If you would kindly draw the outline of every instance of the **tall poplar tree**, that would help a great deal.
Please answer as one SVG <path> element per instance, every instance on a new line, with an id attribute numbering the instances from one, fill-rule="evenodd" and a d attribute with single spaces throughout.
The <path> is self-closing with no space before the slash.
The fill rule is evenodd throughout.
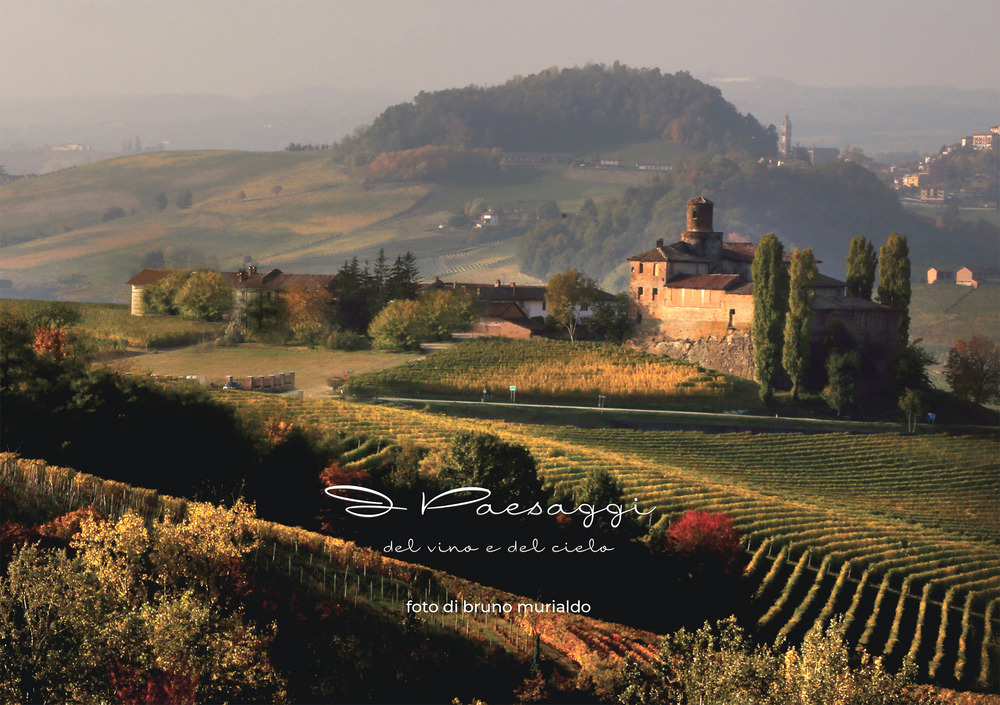
<path id="1" fill-rule="evenodd" d="M 802 383 L 809 365 L 810 345 L 812 334 L 813 301 L 815 296 L 815 288 L 819 275 L 813 251 L 809 248 L 801 251 L 797 249 L 793 251 L 789 274 L 789 288 L 788 311 L 785 322 L 782 363 L 792 382 L 792 397 L 797 400 Z"/>
<path id="2" fill-rule="evenodd" d="M 873 244 L 867 237 L 859 235 L 852 238 L 846 260 L 847 270 L 846 282 L 849 296 L 871 300 L 878 261 L 876 257 Z"/>
<path id="3" fill-rule="evenodd" d="M 901 311 L 901 315 L 898 335 L 900 343 L 905 346 L 908 342 L 910 317 L 908 311 L 911 295 L 911 286 L 910 281 L 911 269 L 906 235 L 891 233 L 886 244 L 880 248 L 878 263 L 879 282 L 877 290 L 878 302 Z"/>
<path id="4" fill-rule="evenodd" d="M 776 235 L 770 232 L 762 237 L 756 249 L 751 270 L 754 310 L 751 332 L 755 370 L 759 387 L 760 398 L 767 403 L 773 398 L 773 380 L 781 361 L 782 351 L 782 335 L 785 314 L 788 302 L 788 276 L 782 265 L 783 247 Z"/>

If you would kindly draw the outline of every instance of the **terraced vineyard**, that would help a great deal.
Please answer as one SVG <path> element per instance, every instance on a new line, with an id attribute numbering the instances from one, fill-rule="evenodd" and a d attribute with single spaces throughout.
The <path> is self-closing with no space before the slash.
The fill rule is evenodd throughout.
<path id="1" fill-rule="evenodd" d="M 279 573 L 305 587 L 311 596 L 350 605 L 399 622 L 405 617 L 408 601 L 440 605 L 455 601 L 481 605 L 530 604 L 531 600 L 466 581 L 446 573 L 393 559 L 346 541 L 266 521 L 256 521 L 256 547 L 250 559 L 256 571 Z M 558 662 L 570 673 L 605 667 L 616 669 L 627 655 L 649 664 L 656 657 L 657 634 L 611 624 L 579 615 L 529 611 L 491 612 L 484 610 L 446 614 L 422 612 L 420 617 L 431 631 L 458 633 L 478 646 L 498 647 L 526 658 L 533 650 L 537 634 L 545 641 L 545 657 Z M 11 454 L 0 454 L 0 486 L 23 517 L 47 518 L 91 504 L 113 521 L 130 511 L 148 521 L 183 518 L 192 502 L 32 460 L 25 460 Z"/>
<path id="2" fill-rule="evenodd" d="M 738 383 L 735 379 L 697 366 L 619 346 L 543 340 L 478 339 L 468 341 L 405 365 L 353 377 L 349 386 L 355 393 L 404 394 L 480 397 L 484 388 L 503 399 L 510 385 L 516 386 L 517 398 L 523 401 L 564 400 L 585 400 L 593 404 L 603 394 L 610 405 L 652 403 L 675 399 L 713 399 L 729 395 Z"/>
<path id="3" fill-rule="evenodd" d="M 815 622 L 844 613 L 850 638 L 897 667 L 909 656 L 917 665 L 921 677 L 964 687 L 994 687 L 998 667 L 997 638 L 1000 633 L 1000 592 L 998 444 L 984 438 L 773 434 L 764 435 L 581 429 L 460 420 L 403 409 L 320 400 L 292 400 L 245 395 L 233 400 L 248 413 L 286 418 L 308 426 L 380 440 L 361 445 L 349 460 L 358 466 L 373 462 L 373 455 L 387 452 L 385 441 L 440 448 L 459 430 L 487 430 L 530 447 L 548 483 L 574 485 L 592 468 L 609 469 L 645 510 L 655 506 L 663 523 L 690 509 L 728 513 L 745 539 L 752 557 L 748 570 L 755 594 L 754 610 L 761 638 L 784 637 L 796 643 Z"/>

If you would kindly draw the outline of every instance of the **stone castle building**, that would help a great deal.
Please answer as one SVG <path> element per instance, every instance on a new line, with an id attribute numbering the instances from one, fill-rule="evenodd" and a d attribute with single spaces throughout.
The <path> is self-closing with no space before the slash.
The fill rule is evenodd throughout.
<path id="1" fill-rule="evenodd" d="M 754 310 L 751 270 L 756 244 L 724 242 L 723 233 L 713 229 L 714 204 L 703 196 L 687 202 L 687 223 L 679 241 L 665 245 L 663 239 L 657 240 L 655 248 L 630 257 L 630 314 L 639 336 L 664 340 L 698 341 L 710 338 L 717 340 L 750 334 Z M 899 322 L 899 312 L 868 300 L 847 296 L 845 283 L 821 273 L 814 292 L 813 337 L 818 339 L 835 327 L 847 332 L 859 346 L 876 346 L 889 350 L 894 346 Z M 739 374 L 745 373 L 749 366 L 713 365 Z M 785 253 L 785 266 L 789 266 L 791 255 Z"/>

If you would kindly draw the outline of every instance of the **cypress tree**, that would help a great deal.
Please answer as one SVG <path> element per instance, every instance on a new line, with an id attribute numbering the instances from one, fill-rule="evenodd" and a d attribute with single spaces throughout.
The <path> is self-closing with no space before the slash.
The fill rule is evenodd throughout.
<path id="1" fill-rule="evenodd" d="M 910 319 L 908 311 L 911 295 L 910 281 L 911 271 L 906 235 L 891 233 L 886 244 L 880 248 L 878 263 L 879 282 L 877 292 L 878 301 L 887 306 L 900 310 L 899 341 L 904 347 L 910 339 L 908 334 Z"/>
<path id="2" fill-rule="evenodd" d="M 797 249 L 793 251 L 789 275 L 790 279 L 789 288 L 788 313 L 785 321 L 782 363 L 792 382 L 792 397 L 797 400 L 802 382 L 809 365 L 810 345 L 812 330 L 813 301 L 819 274 L 811 247 L 801 251 Z"/>
<path id="3" fill-rule="evenodd" d="M 871 300 L 878 260 L 875 255 L 873 244 L 867 237 L 858 235 L 850 241 L 849 252 L 846 259 L 847 267 L 847 273 L 846 280 L 849 296 Z"/>
<path id="4" fill-rule="evenodd" d="M 754 361 L 760 397 L 763 401 L 768 402 L 773 398 L 773 380 L 781 361 L 782 349 L 782 332 L 788 300 L 788 276 L 782 266 L 783 247 L 776 235 L 770 233 L 762 237 L 756 249 L 751 270 L 753 289 L 754 312 L 751 331 Z"/>

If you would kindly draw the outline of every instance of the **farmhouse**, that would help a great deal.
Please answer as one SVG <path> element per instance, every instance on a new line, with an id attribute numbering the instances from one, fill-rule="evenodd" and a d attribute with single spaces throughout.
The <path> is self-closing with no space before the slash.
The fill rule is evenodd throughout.
<path id="1" fill-rule="evenodd" d="M 975 266 L 973 267 L 964 267 L 958 270 L 955 276 L 955 282 L 959 285 L 975 288 L 986 285 L 989 286 L 995 286 L 1000 285 L 1000 272 L 996 268 Z"/>
<path id="2" fill-rule="evenodd" d="M 244 303 L 255 297 L 273 297 L 295 287 L 329 289 L 337 275 L 288 274 L 276 268 L 262 274 L 254 265 L 232 272 L 221 272 L 222 275 L 233 289 L 235 297 Z M 144 316 L 143 292 L 145 287 L 164 278 L 176 270 L 164 269 L 144 269 L 127 282 L 131 287 L 131 300 L 130 313 L 135 316 Z"/>
<path id="3" fill-rule="evenodd" d="M 934 267 L 932 267 L 927 270 L 927 284 L 937 284 L 948 283 L 952 284 L 956 283 L 956 272 L 953 270 L 946 270 Z"/>
<path id="4" fill-rule="evenodd" d="M 720 338 L 734 332 L 749 332 L 753 318 L 753 290 L 751 268 L 756 244 L 723 242 L 723 233 L 713 230 L 713 202 L 699 196 L 687 203 L 687 227 L 679 241 L 666 245 L 658 239 L 655 248 L 630 257 L 630 313 L 639 333 L 677 339 L 697 340 L 713 336 Z M 833 326 L 843 326 L 856 342 L 891 347 L 899 324 L 899 312 L 867 300 L 847 297 L 845 283 L 821 274 L 815 289 L 813 328 L 815 338 Z M 785 253 L 785 265 L 789 265 L 791 257 Z"/>
<path id="5" fill-rule="evenodd" d="M 491 284 L 483 283 L 444 282 L 436 277 L 432 282 L 422 284 L 418 290 L 450 289 L 466 292 L 479 302 L 482 310 L 482 317 L 469 332 L 475 337 L 496 336 L 520 338 L 537 337 L 542 335 L 542 326 L 533 319 L 544 318 L 547 314 L 545 298 L 546 285 L 518 285 L 513 282 L 505 284 L 498 279 Z M 583 306 L 578 312 L 579 319 L 592 317 L 590 306 Z M 614 297 L 600 290 L 598 301 L 609 301 Z"/>

